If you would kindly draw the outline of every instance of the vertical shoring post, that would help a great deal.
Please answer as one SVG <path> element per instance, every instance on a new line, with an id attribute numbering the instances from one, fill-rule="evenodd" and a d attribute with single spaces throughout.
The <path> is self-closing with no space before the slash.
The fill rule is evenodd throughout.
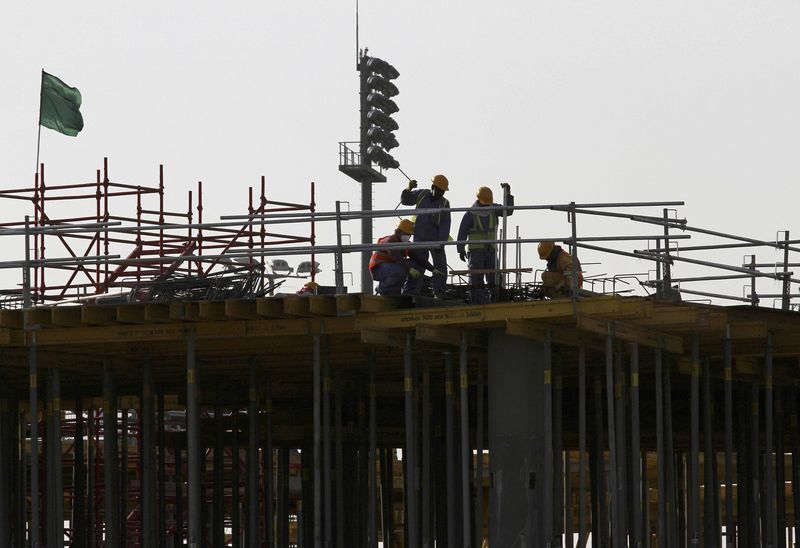
<path id="1" fill-rule="evenodd" d="M 688 502 L 689 528 L 689 546 L 699 546 L 700 540 L 700 485 L 699 462 L 699 391 L 700 373 L 699 350 L 699 338 L 696 334 L 692 339 L 691 360 L 690 413 L 691 428 L 690 439 L 690 466 Z"/>
<path id="2" fill-rule="evenodd" d="M 750 486 L 750 503 L 748 512 L 752 517 L 750 534 L 751 546 L 754 547 L 759 546 L 761 542 L 761 523 L 760 488 L 759 463 L 760 459 L 759 436 L 759 379 L 753 379 L 750 388 L 750 457 L 749 470 L 751 479 Z"/>
<path id="3" fill-rule="evenodd" d="M 748 510 L 750 501 L 749 491 L 750 487 L 749 462 L 749 437 L 748 433 L 749 417 L 749 397 L 748 392 L 749 388 L 742 382 L 736 394 L 735 418 L 737 427 L 736 432 L 736 452 L 735 456 L 736 478 L 737 485 L 736 490 L 736 511 L 737 519 L 736 544 L 743 548 L 747 548 L 750 537 L 751 516 Z"/>
<path id="4" fill-rule="evenodd" d="M 668 522 L 667 536 L 670 548 L 677 548 L 679 541 L 679 527 L 678 514 L 679 508 L 677 496 L 676 468 L 673 439 L 672 402 L 671 377 L 671 368 L 668 361 L 664 369 L 664 391 L 665 417 L 664 421 L 665 435 L 665 447 L 666 451 L 665 460 L 667 485 L 666 489 L 668 498 L 666 515 Z"/>
<path id="5" fill-rule="evenodd" d="M 626 424 L 626 400 L 625 396 L 627 377 L 626 372 L 628 368 L 623 366 L 623 347 L 620 342 L 613 357 L 614 361 L 614 403 L 616 411 L 615 419 L 617 450 L 617 461 L 618 509 L 620 536 L 623 542 L 627 543 L 629 539 L 630 525 L 630 487 L 627 461 L 629 448 Z"/>
<path id="6" fill-rule="evenodd" d="M 120 542 L 118 494 L 118 473 L 117 412 L 110 359 L 106 358 L 103 365 L 103 451 L 104 489 L 105 541 L 108 546 L 119 546 Z"/>
<path id="7" fill-rule="evenodd" d="M 166 524 L 167 509 L 166 500 L 166 457 L 165 416 L 165 396 L 163 387 L 160 386 L 158 390 L 158 399 L 157 403 L 158 411 L 158 544 L 159 548 L 166 548 L 167 527 Z"/>
<path id="8" fill-rule="evenodd" d="M 185 527 L 184 514 L 184 493 L 183 486 L 185 478 L 183 472 L 183 449 L 181 441 L 176 438 L 174 445 L 174 462 L 175 474 L 174 479 L 176 487 L 175 496 L 175 520 L 176 524 L 175 531 L 173 538 L 175 548 L 182 548 L 184 544 L 184 531 Z M 236 536 L 233 541 L 236 542 Z M 239 546 L 235 543 L 234 546 Z"/>
<path id="9" fill-rule="evenodd" d="M 422 477 L 421 488 L 422 502 L 421 506 L 422 526 L 422 548 L 433 547 L 431 511 L 431 428 L 430 421 L 431 417 L 430 386 L 430 362 L 426 359 L 422 359 L 422 422 L 422 462 L 421 471 Z"/>
<path id="10" fill-rule="evenodd" d="M 786 511 L 785 488 L 785 457 L 784 434 L 784 388 L 779 388 L 774 391 L 775 405 L 774 413 L 775 421 L 775 439 L 776 471 L 774 484 L 776 491 L 776 532 L 777 530 L 776 545 L 777 548 L 786 548 Z"/>
<path id="11" fill-rule="evenodd" d="M 591 483 L 593 493 L 592 532 L 593 539 L 598 537 L 598 543 L 601 548 L 607 547 L 610 541 L 608 508 L 607 501 L 608 485 L 606 481 L 606 474 L 604 442 L 602 387 L 602 372 L 600 364 L 594 368 L 593 383 L 594 428 L 593 433 L 594 456 L 593 461 L 594 478 Z"/>
<path id="12" fill-rule="evenodd" d="M 333 508 L 344 510 L 333 512 L 336 519 L 336 545 L 344 545 L 347 532 L 346 528 L 353 521 L 348 521 L 346 526 L 345 513 L 346 501 L 351 502 L 352 491 L 345 492 L 345 473 L 348 473 L 347 480 L 349 486 L 354 479 L 351 473 L 351 463 L 345 459 L 343 420 L 343 393 L 345 387 L 339 370 L 336 377 L 334 401 L 335 459 L 336 465 L 334 472 L 333 484 L 330 479 L 325 488 L 332 492 L 335 483 L 335 492 L 336 500 Z M 352 419 L 348 418 L 348 433 L 352 433 Z M 330 546 L 334 545 L 334 538 L 327 538 L 326 543 Z M 328 349 L 324 348 L 323 356 L 327 356 Z M 352 446 L 348 443 L 348 453 Z M 327 458 L 332 459 L 329 452 Z M 351 512 L 348 516 L 355 514 Z"/>
<path id="13" fill-rule="evenodd" d="M 197 368 L 195 350 L 195 339 L 192 335 L 186 338 L 187 370 L 187 458 L 188 468 L 187 472 L 188 510 L 188 548 L 199 548 L 200 544 L 202 524 L 201 514 L 202 510 L 200 466 L 200 423 L 197 378 Z"/>
<path id="14" fill-rule="evenodd" d="M 265 548 L 274 548 L 274 524 L 273 493 L 274 489 L 273 438 L 272 393 L 272 379 L 271 372 L 267 370 L 265 382 L 266 440 L 264 451 L 264 494 L 265 500 L 264 504 L 265 524 Z M 303 516 L 312 521 L 309 510 L 314 505 L 305 497 L 303 501 Z M 304 538 L 308 544 L 304 544 L 304 548 L 310 548 L 311 538 Z M 304 461 L 308 464 L 308 451 L 304 451 Z"/>
<path id="15" fill-rule="evenodd" d="M 129 434 L 129 413 L 127 407 L 121 408 L 121 415 L 120 434 L 121 438 L 120 443 L 119 498 L 120 548 L 126 548 L 128 541 L 127 521 L 128 511 L 128 460 L 129 446 L 128 442 Z"/>
<path id="16" fill-rule="evenodd" d="M 764 462 L 766 490 L 767 499 L 766 504 L 767 513 L 765 517 L 766 523 L 768 548 L 774 548 L 777 537 L 776 490 L 774 478 L 774 470 L 773 457 L 774 439 L 773 422 L 774 418 L 773 365 L 773 352 L 772 333 L 768 331 L 766 341 L 765 368 L 765 411 L 765 455 Z"/>
<path id="17" fill-rule="evenodd" d="M 393 511 L 394 507 L 393 498 L 393 461 L 394 449 L 390 447 L 383 447 L 381 450 L 381 480 L 382 528 L 382 546 L 385 548 L 391 548 L 394 546 L 393 523 Z"/>
<path id="18" fill-rule="evenodd" d="M 578 500 L 578 548 L 585 548 L 587 539 L 585 502 L 586 494 L 586 374 L 586 350 L 584 346 L 579 347 L 578 366 L 578 396 L 579 400 L 578 407 L 579 448 L 578 455 L 578 489 L 579 493 Z M 570 541 L 570 547 L 572 547 L 571 538 Z"/>
<path id="19" fill-rule="evenodd" d="M 258 422 L 259 418 L 258 405 L 258 365 L 255 359 L 250 358 L 249 367 L 248 412 L 248 447 L 246 460 L 247 464 L 247 484 L 246 488 L 248 512 L 247 517 L 247 538 L 246 547 L 251 548 L 259 548 L 259 514 L 258 471 L 259 467 L 258 450 Z"/>
<path id="20" fill-rule="evenodd" d="M 798 449 L 798 388 L 795 386 L 789 388 L 790 392 L 791 402 L 790 430 L 791 432 L 791 460 L 793 516 L 792 529 L 795 545 L 800 537 L 800 452 Z"/>
<path id="21" fill-rule="evenodd" d="M 223 546 L 225 537 L 224 530 L 224 462 L 225 428 L 223 405 L 222 385 L 218 384 L 216 388 L 214 415 L 215 442 L 214 447 L 213 470 L 213 512 L 212 535 L 214 546 Z"/>
<path id="22" fill-rule="evenodd" d="M 324 501 L 324 545 L 330 548 L 333 544 L 333 511 L 331 433 L 331 382 L 330 359 L 327 341 L 323 338 L 322 355 L 322 374 L 323 378 L 322 385 L 322 432 L 323 444 L 322 463 L 323 469 L 322 490 Z M 336 462 L 337 469 L 341 467 L 341 461 Z M 341 507 L 336 509 L 341 511 Z"/>
<path id="23" fill-rule="evenodd" d="M 452 354 L 447 351 L 444 355 L 445 367 L 445 406 L 446 476 L 447 540 L 447 547 L 455 547 L 457 535 L 456 530 L 456 503 L 455 450 L 454 397 L 453 374 Z"/>
<path id="24" fill-rule="evenodd" d="M 664 433 L 664 403 L 663 380 L 663 353 L 661 347 L 654 350 L 656 426 L 657 467 L 658 513 L 657 534 L 660 546 L 663 540 L 665 547 L 670 548 L 668 541 L 667 509 L 668 501 L 666 494 L 667 489 L 666 470 L 666 457 Z"/>
<path id="25" fill-rule="evenodd" d="M 83 406 L 82 395 L 80 383 L 75 394 L 75 409 L 76 421 L 74 443 L 74 492 L 72 506 L 72 515 L 71 524 L 73 531 L 73 544 L 80 548 L 85 548 L 87 537 L 86 522 L 86 463 L 84 447 L 85 433 L 83 419 Z"/>
<path id="26" fill-rule="evenodd" d="M 631 455 L 630 466 L 632 478 L 632 522 L 633 548 L 641 548 L 643 540 L 642 506 L 643 502 L 641 485 L 642 481 L 642 462 L 640 442 L 640 415 L 639 406 L 640 402 L 639 385 L 639 349 L 637 343 L 633 342 L 629 346 L 630 356 L 630 391 L 631 413 Z"/>
<path id="27" fill-rule="evenodd" d="M 481 547 L 483 539 L 483 518 L 484 496 L 483 481 L 484 461 L 484 452 L 483 448 L 484 440 L 484 377 L 483 368 L 479 366 L 476 381 L 477 385 L 476 400 L 476 431 L 475 435 L 477 454 L 477 460 L 475 478 L 476 478 L 475 525 L 476 534 L 475 537 L 475 547 Z"/>
<path id="28" fill-rule="evenodd" d="M 543 399 L 542 403 L 543 419 L 543 464 L 542 468 L 543 484 L 542 492 L 544 497 L 542 501 L 543 545 L 547 548 L 553 547 L 554 535 L 554 477 L 553 410 L 553 392 L 552 383 L 553 373 L 551 336 L 548 329 L 542 344 L 543 354 Z"/>
<path id="29" fill-rule="evenodd" d="M 29 371 L 29 396 L 30 418 L 30 456 L 30 489 L 31 511 L 30 530 L 31 548 L 40 548 L 40 522 L 39 460 L 38 455 L 39 451 L 38 404 L 38 364 L 36 334 L 35 330 L 28 331 L 30 342 L 28 351 Z"/>
<path id="30" fill-rule="evenodd" d="M 551 510 L 552 526 L 550 533 L 550 541 L 553 546 L 561 546 L 564 519 L 563 504 L 564 500 L 563 489 L 562 427 L 563 427 L 561 414 L 562 400 L 560 364 L 553 360 L 552 353 L 552 345 L 549 340 L 550 350 L 551 377 L 552 383 L 550 388 L 551 400 L 551 421 L 552 427 L 551 436 L 552 442 L 551 487 L 552 504 L 550 506 Z"/>
<path id="31" fill-rule="evenodd" d="M 732 378 L 732 350 L 730 334 L 730 326 L 726 325 L 724 344 L 724 376 L 725 434 L 725 538 L 726 548 L 734 548 L 736 544 L 736 527 L 734 519 L 733 480 L 733 401 Z"/>
<path id="32" fill-rule="evenodd" d="M 619 480 L 617 476 L 617 445 L 615 427 L 615 410 L 614 406 L 615 394 L 613 348 L 614 335 L 613 326 L 609 324 L 605 341 L 606 383 L 608 434 L 610 461 L 608 476 L 608 490 L 610 494 L 611 516 L 611 529 L 612 547 L 622 546 L 622 532 L 620 528 L 620 512 L 619 503 L 622 489 L 618 487 Z"/>
<path id="33" fill-rule="evenodd" d="M 290 462 L 291 448 L 287 445 L 281 448 L 281 455 L 279 463 L 280 476 L 281 478 L 280 503 L 279 536 L 281 540 L 280 545 L 281 548 L 290 548 L 289 541 L 289 484 Z"/>
<path id="34" fill-rule="evenodd" d="M 95 548 L 97 539 L 96 516 L 96 500 L 95 496 L 96 476 L 96 447 L 95 443 L 96 427 L 96 412 L 94 406 L 90 405 L 87 415 L 87 504 L 86 508 L 87 520 L 86 531 L 87 539 L 86 546 L 89 548 Z"/>
<path id="35" fill-rule="evenodd" d="M 417 509 L 416 480 L 415 476 L 416 468 L 415 448 L 416 442 L 416 431 L 414 421 L 413 374 L 413 356 L 412 333 L 406 333 L 404 352 L 404 393 L 406 432 L 405 441 L 405 448 L 403 458 L 405 463 L 406 495 L 405 494 L 407 512 L 406 521 L 409 547 L 419 546 L 419 530 L 417 520 Z"/>
<path id="36" fill-rule="evenodd" d="M 703 455 L 704 467 L 703 480 L 704 490 L 703 494 L 704 504 L 704 545 L 709 548 L 719 548 L 720 536 L 717 508 L 718 486 L 715 467 L 716 455 L 713 440 L 713 394 L 711 383 L 710 361 L 705 359 L 703 365 L 703 432 L 704 436 Z"/>
<path id="37" fill-rule="evenodd" d="M 471 499 L 470 492 L 470 469 L 471 451 L 469 435 L 469 387 L 467 341 L 467 332 L 462 330 L 459 354 L 460 388 L 461 444 L 461 476 L 462 498 L 462 524 L 463 544 L 465 548 L 471 547 L 471 528 L 470 503 Z"/>
<path id="38" fill-rule="evenodd" d="M 141 503 L 142 507 L 142 542 L 144 547 L 151 548 L 156 547 L 156 521 L 155 516 L 156 488 L 155 463 L 154 416 L 154 407 L 152 369 L 149 359 L 145 358 L 143 365 L 143 374 L 142 397 L 140 404 L 140 422 L 142 434 L 140 450 L 142 469 Z"/>
<path id="39" fill-rule="evenodd" d="M 321 353 L 320 334 L 313 334 L 313 397 L 314 401 L 313 408 L 313 431 L 314 479 L 314 495 L 313 499 L 314 509 L 314 548 L 322 548 L 322 478 L 321 461 L 322 454 L 321 431 Z"/>
<path id="40" fill-rule="evenodd" d="M 376 482 L 377 478 L 376 473 L 377 445 L 377 413 L 376 390 L 376 354 L 374 349 L 368 349 L 369 377 L 369 448 L 368 469 L 369 493 L 368 548 L 377 548 L 377 486 Z"/>
<path id="41" fill-rule="evenodd" d="M 54 514 L 53 523 L 53 529 L 54 537 L 51 545 L 60 548 L 64 546 L 64 498 L 62 461 L 61 403 L 61 372 L 59 367 L 54 367 L 52 371 L 52 384 L 53 388 L 52 405 L 52 422 L 53 432 L 51 438 L 53 445 L 52 451 L 53 457 L 53 481 L 52 489 L 54 494 L 53 507 Z"/>

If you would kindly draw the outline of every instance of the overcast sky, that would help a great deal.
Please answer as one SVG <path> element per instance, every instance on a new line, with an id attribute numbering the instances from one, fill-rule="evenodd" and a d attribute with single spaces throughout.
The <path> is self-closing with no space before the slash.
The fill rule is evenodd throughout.
<path id="1" fill-rule="evenodd" d="M 423 182 L 439 171 L 450 178 L 452 205 L 470 205 L 477 186 L 510 182 L 518 204 L 613 201 L 685 200 L 679 214 L 696 225 L 768 239 L 786 228 L 799 238 L 798 207 L 800 172 L 800 5 L 795 1 L 535 1 L 461 2 L 361 0 L 360 44 L 399 68 L 399 148 L 394 151 L 404 171 Z M 50 184 L 90 180 L 107 155 L 113 181 L 155 185 L 160 162 L 166 167 L 169 206 L 184 210 L 186 191 L 204 181 L 207 219 L 245 212 L 247 188 L 265 174 L 271 199 L 306 202 L 309 181 L 316 181 L 320 209 L 331 209 L 338 198 L 359 209 L 359 187 L 338 171 L 337 141 L 358 139 L 358 111 L 354 1 L 229 2 L 183 1 L 130 3 L 90 1 L 84 2 L 4 2 L 0 8 L 0 122 L 0 188 L 31 186 L 35 166 L 40 72 L 42 68 L 82 91 L 85 128 L 76 139 L 42 129 L 41 152 Z M 564 215 L 530 214 L 514 216 L 524 237 L 568 234 Z M 406 179 L 395 170 L 375 192 L 375 208 L 394 208 Z M 17 204 L 0 203 L 2 221 L 24 215 Z M 375 235 L 390 232 L 392 220 L 376 221 Z M 8 259 L 22 254 L 3 244 Z M 774 252 L 762 251 L 764 260 L 777 260 Z M 636 227 L 640 234 L 655 233 L 654 228 Z M 358 225 L 351 226 L 354 241 L 360 239 Z M 329 260 L 324 280 L 332 281 Z"/>

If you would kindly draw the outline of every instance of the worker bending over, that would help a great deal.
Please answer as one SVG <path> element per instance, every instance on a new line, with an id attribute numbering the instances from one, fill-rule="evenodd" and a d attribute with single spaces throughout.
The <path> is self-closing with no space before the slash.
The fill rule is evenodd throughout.
<path id="1" fill-rule="evenodd" d="M 499 207 L 500 205 L 493 202 L 493 192 L 489 187 L 483 186 L 478 189 L 472 210 L 465 212 L 461 222 L 457 238 L 459 242 L 468 241 L 497 240 L 498 219 L 504 212 L 488 208 L 492 206 Z M 461 260 L 466 262 L 469 257 L 468 266 L 470 270 L 496 270 L 497 247 L 495 243 L 471 243 L 467 244 L 459 243 L 457 247 Z M 484 304 L 490 301 L 490 295 L 494 292 L 496 276 L 495 272 L 470 273 L 471 297 L 471 302 L 475 304 Z M 514 207 L 514 197 L 510 193 L 510 185 L 502 182 L 501 186 L 504 194 L 503 205 L 510 208 Z M 514 209 L 508 209 L 505 215 L 511 215 Z"/>
<path id="2" fill-rule="evenodd" d="M 417 180 L 411 180 L 401 194 L 401 203 L 405 205 L 413 205 L 418 209 L 450 208 L 449 201 L 443 196 L 450 186 L 448 180 L 443 174 L 437 174 L 432 179 L 431 189 L 417 189 Z M 446 209 L 440 212 L 420 214 L 416 216 L 415 223 L 414 242 L 446 242 L 449 238 L 451 222 L 450 211 Z M 432 289 L 435 297 L 442 297 L 445 288 L 447 267 L 447 261 L 444 246 L 430 249 L 433 266 Z M 421 249 L 412 251 L 412 258 L 420 265 L 428 264 L 428 249 Z M 409 280 L 408 293 L 418 293 L 421 277 Z"/>
<path id="3" fill-rule="evenodd" d="M 540 259 L 547 261 L 546 271 L 542 272 L 542 287 L 543 295 L 552 298 L 565 297 L 571 294 L 573 270 L 573 262 L 575 262 L 575 270 L 577 274 L 577 287 L 581 289 L 583 282 L 583 276 L 580 262 L 552 241 L 544 241 L 538 244 L 538 252 Z"/>
<path id="4" fill-rule="evenodd" d="M 421 278 L 423 269 L 413 260 L 409 258 L 409 251 L 404 249 L 383 249 L 373 251 L 369 265 L 369 269 L 373 280 L 378 282 L 376 293 L 383 296 L 398 295 L 409 292 L 407 282 L 411 279 L 415 280 Z M 407 219 L 402 219 L 398 224 L 393 234 L 378 238 L 377 244 L 386 244 L 404 242 L 408 243 L 415 230 L 415 224 Z M 432 271 L 437 272 L 431 264 L 425 261 L 424 265 Z"/>

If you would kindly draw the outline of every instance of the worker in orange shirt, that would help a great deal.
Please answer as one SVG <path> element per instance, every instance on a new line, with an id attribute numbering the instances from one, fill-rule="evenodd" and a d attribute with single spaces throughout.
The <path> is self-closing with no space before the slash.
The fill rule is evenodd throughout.
<path id="1" fill-rule="evenodd" d="M 542 289 L 545 296 L 552 298 L 564 297 L 570 295 L 572 286 L 573 266 L 574 262 L 577 273 L 577 287 L 582 289 L 583 277 L 580 262 L 552 241 L 541 241 L 538 246 L 538 252 L 540 259 L 547 261 L 547 268 L 542 274 Z"/>
<path id="2" fill-rule="evenodd" d="M 380 249 L 373 252 L 369 265 L 369 270 L 374 281 L 378 282 L 376 294 L 387 296 L 410 292 L 409 287 L 409 279 L 414 280 L 420 279 L 425 268 L 429 269 L 436 274 L 441 274 L 427 260 L 421 265 L 409 258 L 409 251 L 405 249 Z M 377 244 L 386 244 L 404 242 L 409 242 L 415 230 L 415 226 L 413 222 L 407 219 L 402 219 L 398 224 L 393 234 L 378 238 Z"/>

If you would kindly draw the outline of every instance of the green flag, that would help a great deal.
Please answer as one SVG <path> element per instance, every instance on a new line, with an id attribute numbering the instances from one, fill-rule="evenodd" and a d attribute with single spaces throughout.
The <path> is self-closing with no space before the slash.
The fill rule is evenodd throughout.
<path id="1" fill-rule="evenodd" d="M 79 90 L 74 87 L 70 87 L 58 78 L 43 71 L 42 76 L 40 103 L 40 125 L 44 126 L 69 136 L 76 136 L 83 128 L 83 119 L 79 110 L 82 99 Z"/>

